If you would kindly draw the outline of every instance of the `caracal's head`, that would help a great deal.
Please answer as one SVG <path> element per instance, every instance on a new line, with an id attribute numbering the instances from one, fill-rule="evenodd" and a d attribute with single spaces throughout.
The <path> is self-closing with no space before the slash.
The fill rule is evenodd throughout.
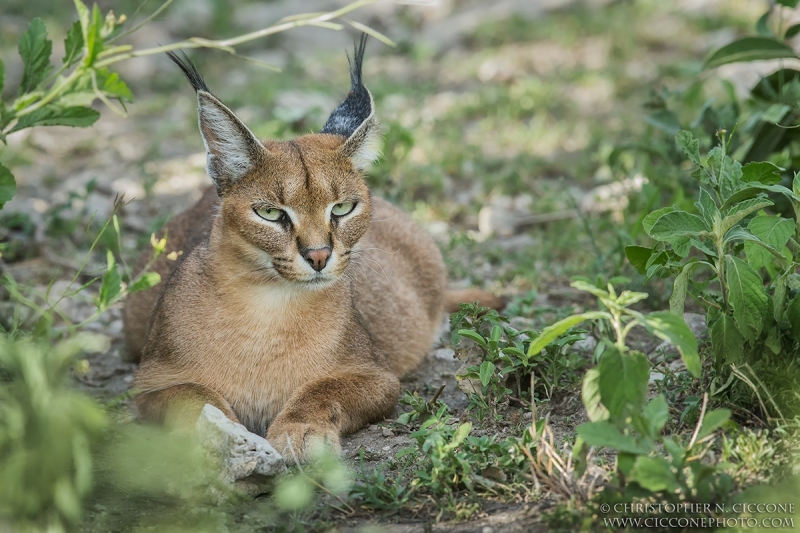
<path id="1" fill-rule="evenodd" d="M 378 155 L 379 131 L 374 116 L 374 102 L 361 77 L 365 37 L 356 46 L 351 65 L 351 89 L 346 98 L 331 115 L 320 133 L 306 135 L 287 142 L 259 141 L 234 113 L 211 94 L 190 60 L 170 53 L 170 58 L 180 67 L 197 92 L 200 130 L 207 150 L 207 170 L 221 199 L 220 215 L 226 244 L 248 271 L 266 278 L 310 288 L 322 288 L 335 282 L 346 271 L 354 247 L 366 232 L 371 218 L 370 195 L 362 174 Z"/>

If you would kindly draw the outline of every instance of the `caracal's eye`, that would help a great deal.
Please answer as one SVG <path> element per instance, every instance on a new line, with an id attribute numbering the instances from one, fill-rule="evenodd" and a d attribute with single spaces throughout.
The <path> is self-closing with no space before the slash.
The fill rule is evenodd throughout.
<path id="1" fill-rule="evenodd" d="M 268 221 L 279 221 L 283 220 L 286 216 L 285 212 L 279 209 L 273 208 L 256 208 L 255 211 L 257 215 L 264 219 Z"/>
<path id="2" fill-rule="evenodd" d="M 332 211 L 332 215 L 337 216 L 343 216 L 348 214 L 353 211 L 355 206 L 355 202 L 341 202 L 343 203 L 338 203 L 333 206 Z"/>

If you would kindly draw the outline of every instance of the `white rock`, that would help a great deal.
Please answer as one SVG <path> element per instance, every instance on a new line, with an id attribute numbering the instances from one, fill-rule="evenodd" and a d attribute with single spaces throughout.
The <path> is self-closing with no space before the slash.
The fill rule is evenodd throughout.
<path id="1" fill-rule="evenodd" d="M 269 478 L 284 472 L 286 468 L 283 458 L 269 443 L 265 438 L 250 432 L 242 425 L 231 421 L 216 407 L 206 403 L 197 421 L 195 428 L 205 449 L 218 463 L 221 469 L 221 479 L 249 494 L 263 493 L 264 483 Z"/>
<path id="2" fill-rule="evenodd" d="M 454 349 L 446 347 L 445 348 L 441 348 L 433 351 L 432 354 L 434 358 L 443 360 L 448 361 L 455 361 L 456 359 Z"/>

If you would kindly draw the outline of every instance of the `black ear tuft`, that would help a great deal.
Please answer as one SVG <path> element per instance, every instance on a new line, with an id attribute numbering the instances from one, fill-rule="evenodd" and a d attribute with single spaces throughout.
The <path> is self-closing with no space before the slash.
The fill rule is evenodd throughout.
<path id="1" fill-rule="evenodd" d="M 166 53 L 170 60 L 178 66 L 184 74 L 187 79 L 196 92 L 202 91 L 210 93 L 203 79 L 192 60 L 182 51 L 180 51 L 181 56 L 171 51 Z"/>
<path id="2" fill-rule="evenodd" d="M 372 97 L 362 81 L 362 66 L 367 34 L 362 34 L 361 38 L 354 46 L 354 57 L 351 59 L 348 53 L 348 62 L 350 66 L 351 89 L 346 98 L 333 112 L 320 132 L 339 135 L 348 138 L 373 114 L 373 106 Z"/>

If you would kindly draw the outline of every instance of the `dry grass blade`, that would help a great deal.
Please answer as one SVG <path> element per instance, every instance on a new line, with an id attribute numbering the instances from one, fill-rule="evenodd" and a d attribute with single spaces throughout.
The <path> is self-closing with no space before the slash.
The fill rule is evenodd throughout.
<path id="1" fill-rule="evenodd" d="M 356 29 L 361 31 L 386 44 L 392 47 L 397 47 L 396 43 L 381 33 L 365 25 L 353 20 L 343 17 L 342 19 Z"/>
<path id="2" fill-rule="evenodd" d="M 576 477 L 571 452 L 562 452 L 556 447 L 554 434 L 547 420 L 544 425 L 536 443 L 536 455 L 531 454 L 530 450 L 523 447 L 523 452 L 530 461 L 536 491 L 540 490 L 542 485 L 546 486 L 551 491 L 568 499 L 576 499 L 582 503 L 588 502 L 594 496 L 594 489 L 599 476 L 587 476 L 586 472 L 581 477 Z M 533 425 L 529 430 L 534 437 L 537 437 Z"/>

